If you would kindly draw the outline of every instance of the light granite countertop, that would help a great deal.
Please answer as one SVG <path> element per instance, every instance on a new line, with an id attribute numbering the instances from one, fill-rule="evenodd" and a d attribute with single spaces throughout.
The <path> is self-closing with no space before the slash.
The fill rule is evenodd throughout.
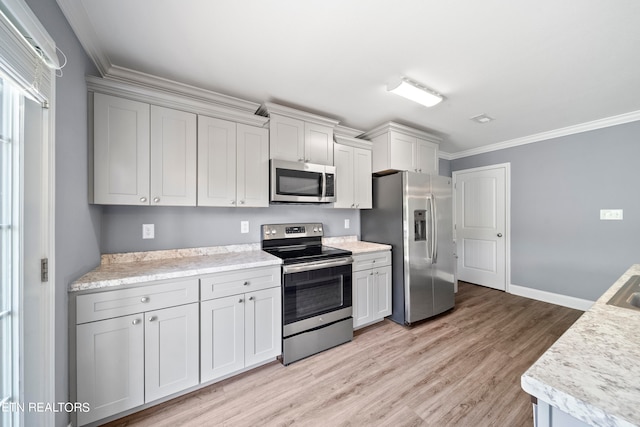
<path id="1" fill-rule="evenodd" d="M 323 238 L 323 244 L 329 246 L 350 251 L 355 255 L 365 253 L 384 251 L 392 249 L 391 245 L 368 242 L 358 240 L 356 236 L 346 236 L 342 237 L 333 237 Z"/>
<path id="2" fill-rule="evenodd" d="M 259 243 L 250 244 L 197 248 L 111 254 L 102 255 L 100 266 L 71 283 L 68 291 L 73 292 L 142 283 L 152 281 L 208 274 L 241 269 L 277 265 L 281 265 L 281 259 L 262 251 Z M 329 237 L 322 239 L 325 245 L 352 251 L 354 254 L 387 250 L 392 246 L 358 241 L 357 236 L 344 236 L 342 237 Z"/>
<path id="3" fill-rule="evenodd" d="M 640 326 L 640 311 L 605 304 L 632 275 L 640 275 L 640 264 L 635 264 L 626 271 L 535 363 L 521 376 L 521 386 L 526 392 L 576 418 L 594 426 L 640 426 L 640 339 L 638 333 Z"/>
<path id="4" fill-rule="evenodd" d="M 70 285 L 69 292 L 141 283 L 158 280 L 177 278 L 215 273 L 248 268 L 271 266 L 281 264 L 281 259 L 262 251 L 258 243 L 248 245 L 237 245 L 203 248 L 183 249 L 103 255 L 100 266 L 81 277 Z"/>

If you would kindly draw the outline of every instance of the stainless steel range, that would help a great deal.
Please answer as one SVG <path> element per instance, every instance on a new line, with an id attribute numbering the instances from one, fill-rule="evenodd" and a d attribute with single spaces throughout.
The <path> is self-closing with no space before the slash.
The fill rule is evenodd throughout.
<path id="1" fill-rule="evenodd" d="M 323 227 L 321 223 L 303 223 L 299 224 L 271 224 L 262 226 L 262 250 L 283 259 L 282 273 L 283 343 L 283 352 L 282 363 L 286 365 L 330 348 L 352 340 L 353 336 L 352 305 L 352 252 L 322 245 Z"/>

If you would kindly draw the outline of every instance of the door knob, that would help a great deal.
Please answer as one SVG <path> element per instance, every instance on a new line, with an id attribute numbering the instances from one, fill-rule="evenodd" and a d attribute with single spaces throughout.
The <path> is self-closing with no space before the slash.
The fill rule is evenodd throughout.
<path id="1" fill-rule="evenodd" d="M 498 237 L 502 237 L 503 236 L 502 233 L 498 233 L 497 236 Z"/>

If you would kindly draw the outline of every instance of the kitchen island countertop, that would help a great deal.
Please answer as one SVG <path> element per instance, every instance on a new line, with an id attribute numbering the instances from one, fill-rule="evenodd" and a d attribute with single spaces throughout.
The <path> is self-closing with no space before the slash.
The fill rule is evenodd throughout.
<path id="1" fill-rule="evenodd" d="M 527 393 L 588 424 L 598 426 L 640 426 L 640 412 L 638 408 L 640 397 L 640 340 L 637 333 L 640 326 L 640 311 L 608 305 L 607 302 L 632 275 L 640 275 L 640 264 L 635 264 L 630 268 L 521 376 L 521 386 Z"/>

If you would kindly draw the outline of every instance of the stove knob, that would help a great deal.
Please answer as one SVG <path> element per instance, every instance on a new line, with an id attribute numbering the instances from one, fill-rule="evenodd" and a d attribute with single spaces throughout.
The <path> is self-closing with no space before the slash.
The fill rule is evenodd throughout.
<path id="1" fill-rule="evenodd" d="M 314 233 L 317 233 L 318 232 L 318 228 L 316 227 L 314 227 L 313 230 Z"/>
<path id="2" fill-rule="evenodd" d="M 321 232 L 322 232 L 322 227 L 319 227 L 318 231 Z"/>
<path id="3" fill-rule="evenodd" d="M 277 230 L 276 229 L 272 229 L 271 232 L 272 236 L 273 235 L 277 233 Z"/>

